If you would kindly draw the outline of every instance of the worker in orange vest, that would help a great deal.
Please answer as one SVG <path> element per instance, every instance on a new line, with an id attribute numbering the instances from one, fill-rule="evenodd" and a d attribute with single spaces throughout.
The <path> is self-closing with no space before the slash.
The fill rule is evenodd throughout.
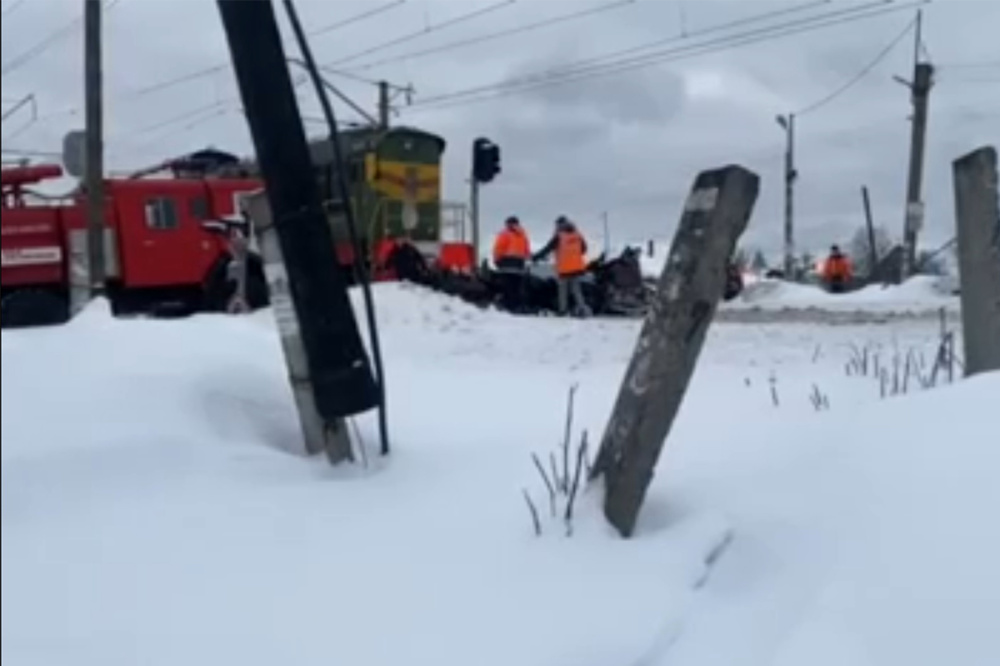
<path id="1" fill-rule="evenodd" d="M 505 222 L 504 229 L 497 235 L 493 250 L 493 261 L 496 268 L 500 291 L 501 306 L 512 312 L 519 312 L 524 310 L 526 285 L 525 275 L 528 262 L 531 256 L 530 241 L 518 218 L 512 215 Z"/>
<path id="2" fill-rule="evenodd" d="M 506 221 L 504 228 L 496 237 L 493 250 L 493 260 L 498 271 L 524 271 L 531 256 L 529 239 L 518 218 L 511 215 Z"/>
<path id="3" fill-rule="evenodd" d="M 540 261 L 555 252 L 558 281 L 558 309 L 561 316 L 569 313 L 569 300 L 571 296 L 574 303 L 574 314 L 583 317 L 592 316 L 592 311 L 587 304 L 583 293 L 582 282 L 588 267 L 586 256 L 588 248 L 585 238 L 568 218 L 561 216 L 555 223 L 556 230 L 551 240 L 532 258 L 535 262 Z"/>
<path id="4" fill-rule="evenodd" d="M 830 254 L 824 263 L 822 277 L 829 290 L 834 293 L 843 293 L 853 279 L 853 266 L 849 258 L 843 254 L 839 246 L 832 246 Z"/>

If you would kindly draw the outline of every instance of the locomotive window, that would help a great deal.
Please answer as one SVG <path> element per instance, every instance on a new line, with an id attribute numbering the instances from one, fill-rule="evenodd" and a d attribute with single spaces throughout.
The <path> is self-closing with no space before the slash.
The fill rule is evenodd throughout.
<path id="1" fill-rule="evenodd" d="M 173 199 L 160 197 L 147 200 L 145 208 L 147 226 L 151 229 L 158 230 L 172 230 L 179 227 L 179 219 L 176 202 Z"/>

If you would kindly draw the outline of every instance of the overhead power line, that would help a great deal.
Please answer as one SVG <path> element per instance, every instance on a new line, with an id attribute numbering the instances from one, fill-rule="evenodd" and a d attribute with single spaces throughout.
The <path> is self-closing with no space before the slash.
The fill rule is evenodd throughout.
<path id="1" fill-rule="evenodd" d="M 309 35 L 314 37 L 321 36 L 390 11 L 406 4 L 407 0 L 396 0 L 393 2 L 379 6 L 360 13 L 356 15 L 333 23 L 318 29 Z"/>
<path id="2" fill-rule="evenodd" d="M 12 14 L 20 8 L 25 4 L 26 0 L 14 0 L 8 3 L 4 3 L 2 11 L 2 17 L 7 17 Z"/>
<path id="3" fill-rule="evenodd" d="M 770 11 L 711 26 L 694 31 L 637 45 L 574 61 L 570 64 L 507 80 L 497 84 L 492 84 L 429 98 L 417 103 L 421 105 L 441 101 L 457 96 L 464 97 L 477 92 L 487 92 L 502 88 L 530 85 L 550 79 L 556 80 L 609 66 L 615 66 L 654 56 L 671 55 L 678 51 L 677 46 L 672 49 L 654 51 L 657 47 L 688 42 L 694 39 L 806 11 L 829 4 L 830 0 L 814 0 L 807 3 Z M 800 19 L 800 23 L 813 21 L 819 18 L 853 14 L 875 6 L 884 6 L 886 0 L 880 0 L 867 5 Z M 679 50 L 694 47 L 686 45 Z"/>
<path id="4" fill-rule="evenodd" d="M 74 34 L 82 26 L 83 18 L 82 14 L 49 34 L 29 49 L 14 57 L 0 68 L 0 73 L 6 76 L 14 72 L 30 62 L 60 41 Z"/>
<path id="5" fill-rule="evenodd" d="M 571 65 L 485 86 L 480 86 L 435 96 L 416 102 L 413 107 L 423 108 L 460 105 L 540 88 L 566 84 L 669 62 L 700 56 L 814 31 L 834 26 L 852 23 L 922 6 L 932 0 L 916 0 L 908 3 L 888 6 L 885 1 L 862 6 L 847 12 L 841 10 L 818 15 L 806 19 L 788 22 L 708 40 L 695 44 L 688 44 L 628 58 L 612 59 L 602 62 L 603 58 L 593 58 Z"/>
<path id="6" fill-rule="evenodd" d="M 877 54 L 875 58 L 847 82 L 822 98 L 795 113 L 796 118 L 819 110 L 829 104 L 848 91 L 870 74 L 877 66 L 883 62 L 916 27 L 917 19 L 913 19 L 906 26 L 901 33 Z"/>
<path id="7" fill-rule="evenodd" d="M 29 94 L 23 98 L 12 102 L 10 108 L 4 111 L 0 121 L 6 121 L 16 114 L 17 112 L 26 107 L 30 109 L 32 114 L 31 120 L 34 121 L 38 118 L 37 104 L 36 99 L 34 94 Z"/>
<path id="8" fill-rule="evenodd" d="M 137 99 L 230 70 L 232 66 L 231 62 L 226 61 L 213 65 L 198 69 L 182 75 L 162 80 L 132 91 L 123 96 L 126 99 Z M 366 20 L 383 13 L 402 4 L 407 0 L 390 5 L 386 5 L 327 26 L 309 34 L 310 37 L 326 34 L 334 30 Z M 330 74 L 339 76 L 362 83 L 373 85 L 378 85 L 379 81 L 326 66 L 325 71 Z"/>
<path id="9" fill-rule="evenodd" d="M 421 106 L 475 95 L 479 93 L 488 93 L 528 86 L 534 88 L 537 84 L 575 80 L 577 76 L 603 72 L 604 68 L 610 67 L 609 73 L 617 72 L 621 65 L 644 64 L 646 59 L 652 57 L 654 63 L 664 56 L 669 57 L 709 45 L 715 45 L 734 38 L 733 34 L 700 44 L 689 43 L 698 38 L 773 19 L 792 12 L 802 11 L 826 4 L 827 0 L 821 1 L 764 13 L 708 27 L 697 31 L 662 39 L 577 60 L 565 65 L 490 84 L 439 95 L 418 101 L 416 105 Z M 862 11 L 856 8 L 806 18 L 796 22 L 756 29 L 765 31 L 792 25 L 807 23 L 832 16 Z M 688 42 L 687 44 L 665 50 L 653 51 L 657 47 Z"/>
<path id="10" fill-rule="evenodd" d="M 35 59 L 63 40 L 75 34 L 82 26 L 84 17 L 82 13 L 77 17 L 53 31 L 40 41 L 26 51 L 13 58 L 7 63 L 2 65 L 0 72 L 4 76 L 11 74 Z M 109 12 L 122 0 L 105 0 L 104 11 Z"/>
<path id="11" fill-rule="evenodd" d="M 27 149 L 11 148 L 3 148 L 0 152 L 4 155 L 10 155 L 28 157 L 53 158 L 61 158 L 61 154 L 57 152 Z"/>
<path id="12" fill-rule="evenodd" d="M 972 61 L 938 64 L 939 69 L 963 70 L 970 69 L 987 69 L 1000 68 L 1000 59 L 996 60 L 988 61 Z"/>
<path id="13" fill-rule="evenodd" d="M 436 24 L 430 25 L 421 30 L 409 33 L 350 55 L 329 62 L 328 65 L 339 65 L 385 49 L 417 39 L 421 37 L 477 19 L 485 15 L 491 14 L 515 4 L 518 0 L 500 0 L 502 1 L 460 15 Z"/>
<path id="14" fill-rule="evenodd" d="M 213 117 L 217 114 L 231 108 L 240 102 L 239 96 L 232 96 L 202 105 L 151 124 L 125 133 L 124 136 L 143 135 L 155 132 L 177 124 L 198 119 L 204 116 Z"/>
<path id="15" fill-rule="evenodd" d="M 711 26 L 694 31 L 686 31 L 679 35 L 668 37 L 578 60 L 570 64 L 547 70 L 535 75 L 509 80 L 506 83 L 548 75 L 557 76 L 567 74 L 569 70 L 583 69 L 605 65 L 619 59 L 626 60 L 625 56 L 633 56 L 639 58 L 657 54 L 651 50 L 669 45 L 685 42 L 695 38 L 707 36 L 808 11 L 829 4 L 832 0 L 811 0 L 810 2 L 761 13 Z M 829 13 L 824 16 L 851 14 L 875 6 L 884 6 L 887 0 L 878 0 L 865 5 Z M 804 18 L 802 21 L 812 21 L 816 16 Z"/>
<path id="16" fill-rule="evenodd" d="M 388 64 L 416 59 L 437 54 L 531 32 L 635 5 L 640 0 L 616 0 L 612 2 L 528 23 L 511 28 L 456 41 L 442 45 L 409 52 L 349 67 L 346 71 L 363 71 Z"/>

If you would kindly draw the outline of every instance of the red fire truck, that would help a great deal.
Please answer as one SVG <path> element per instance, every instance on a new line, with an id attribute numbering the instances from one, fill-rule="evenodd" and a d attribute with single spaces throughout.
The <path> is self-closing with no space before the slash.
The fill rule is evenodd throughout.
<path id="1" fill-rule="evenodd" d="M 217 311 L 226 308 L 235 285 L 229 278 L 229 235 L 219 232 L 219 220 L 238 219 L 241 197 L 262 188 L 259 180 L 234 178 L 174 178 L 152 179 L 130 178 L 106 180 L 105 241 L 107 292 L 115 313 Z M 30 187 L 63 176 L 60 166 L 44 165 L 2 170 L 2 294 L 0 298 L 0 323 L 4 328 L 59 324 L 70 317 L 70 280 L 76 257 L 86 256 L 86 199 L 78 194 L 63 202 L 37 197 Z M 260 257 L 251 257 L 247 284 L 249 305 L 257 308 L 267 303 L 267 288 Z"/>
<path id="2" fill-rule="evenodd" d="M 242 220 L 241 199 L 263 187 L 253 168 L 234 157 L 211 149 L 161 163 L 127 177 L 105 179 L 105 253 L 108 296 L 115 314 L 144 313 L 180 315 L 203 311 L 226 311 L 237 286 L 230 276 L 230 234 L 235 228 L 252 237 L 252 232 Z M 60 166 L 39 165 L 2 169 L 2 293 L 0 297 L 0 325 L 6 328 L 62 324 L 70 318 L 71 275 L 86 273 L 87 240 L 86 199 L 82 191 L 59 201 L 41 196 L 31 188 L 64 176 Z M 463 242 L 441 242 L 440 193 L 435 180 L 432 198 L 418 207 L 417 230 L 402 234 L 399 219 L 403 206 L 389 194 L 379 195 L 381 215 L 362 215 L 363 257 L 357 257 L 336 211 L 336 201 L 329 202 L 336 260 L 353 276 L 358 259 L 380 279 L 394 279 L 394 273 L 377 263 L 400 235 L 409 235 L 433 266 L 448 271 L 469 272 L 474 269 L 472 246 Z M 247 264 L 247 305 L 253 310 L 268 304 L 268 291 L 261 258 L 252 251 Z M 392 138 L 415 143 L 421 132 L 400 129 Z M 355 196 L 358 209 L 372 198 L 366 189 Z M 395 163 L 385 162 L 382 169 L 390 169 Z M 438 140 L 429 134 L 424 143 Z M 368 182 L 351 182 L 355 188 Z M 377 179 L 377 170 L 368 176 Z"/>

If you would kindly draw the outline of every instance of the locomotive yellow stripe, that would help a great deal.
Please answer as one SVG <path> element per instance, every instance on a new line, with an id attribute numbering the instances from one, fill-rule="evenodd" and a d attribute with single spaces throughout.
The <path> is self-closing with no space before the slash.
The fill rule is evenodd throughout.
<path id="1" fill-rule="evenodd" d="M 365 160 L 365 177 L 370 187 L 377 192 L 391 199 L 421 203 L 432 203 L 440 200 L 441 180 L 441 170 L 439 165 L 432 165 L 380 160 L 376 160 L 375 154 L 368 154 Z"/>

